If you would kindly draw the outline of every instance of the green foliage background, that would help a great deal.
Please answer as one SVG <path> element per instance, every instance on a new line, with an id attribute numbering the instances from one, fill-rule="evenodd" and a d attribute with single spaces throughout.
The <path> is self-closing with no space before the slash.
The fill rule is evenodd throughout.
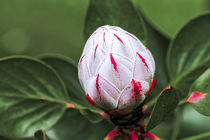
<path id="1" fill-rule="evenodd" d="M 58 123 L 52 127 L 47 126 L 39 129 L 46 129 L 47 135 L 56 139 L 66 140 L 72 137 L 79 140 L 83 138 L 101 140 L 109 131 L 113 126 L 105 121 L 95 124 L 90 123 L 91 119 L 95 117 L 94 121 L 98 122 L 102 119 L 93 113 L 99 111 L 88 105 L 83 97 L 77 97 L 77 93 L 81 91 L 77 81 L 71 84 L 71 77 L 66 77 L 61 73 L 68 73 L 69 68 L 76 73 L 76 63 L 73 67 L 67 62 L 74 61 L 77 63 L 82 52 L 85 43 L 84 36 L 84 31 L 87 39 L 87 34 L 101 22 L 97 24 L 87 31 L 83 29 L 92 23 L 91 17 L 89 23 L 85 20 L 85 16 L 88 9 L 89 0 L 13 0 L 0 0 L 0 57 L 12 55 L 25 55 L 40 58 L 47 63 L 57 71 L 57 73 L 50 73 L 53 75 L 59 74 L 69 86 L 62 90 L 71 91 L 68 93 L 70 97 L 64 98 L 64 101 L 71 101 L 77 103 L 77 107 L 82 110 L 78 111 L 68 109 L 64 112 L 65 107 L 61 105 L 59 109 L 65 115 L 61 115 L 54 120 L 61 119 Z M 192 18 L 209 11 L 210 4 L 209 0 L 175 0 L 171 1 L 167 0 L 133 0 L 134 6 L 138 8 L 146 20 L 145 25 L 147 29 L 148 38 L 146 43 L 154 54 L 155 59 L 162 60 L 166 60 L 166 54 L 165 50 L 169 45 L 169 40 L 177 39 L 169 46 L 178 46 L 184 43 L 178 40 L 187 36 L 177 35 L 181 28 Z M 157 136 L 167 140 L 186 137 L 210 131 L 210 118 L 202 115 L 193 109 L 192 106 L 187 105 L 176 109 L 174 113 L 170 114 L 163 122 L 152 130 Z M 158 85 L 159 88 L 155 89 L 152 96 L 156 96 L 163 88 L 167 86 L 169 79 L 166 69 L 161 69 L 157 68 L 159 75 L 157 80 L 165 76 Z M 49 55 L 44 57 L 42 55 L 47 53 L 55 53 L 67 56 L 64 60 L 58 56 L 55 62 Z M 3 119 L 1 119 L 0 127 L 11 125 L 10 127 L 14 127 L 16 123 L 6 123 L 5 116 L 0 114 Z M 188 38 L 189 34 L 186 39 L 188 47 L 198 43 L 191 44 L 190 40 L 195 40 L 196 36 L 193 38 Z M 6 132 L 0 131 L 2 136 L 1 140 L 8 140 L 2 137 L 7 136 Z M 166 65 L 160 61 L 155 63 L 162 67 Z M 178 89 L 182 87 L 175 82 L 173 86 Z M 12 132 L 10 128 L 5 127 L 4 130 Z M 205 39 L 201 38 L 201 42 L 204 40 L 203 46 L 206 46 Z M 29 139 L 26 135 L 20 139 Z M 12 133 L 10 137 L 16 140 Z M 172 65 L 169 69 L 175 70 Z M 53 96 L 48 98 L 51 100 L 55 97 Z M 40 65 L 33 69 L 39 69 Z M 202 28 L 205 30 L 203 25 L 198 30 Z M 139 34 L 139 38 L 144 35 Z M 72 93 L 71 88 L 75 88 Z M 172 75 L 170 78 L 175 79 Z M 63 128 L 66 132 L 61 131 Z M 208 37 L 208 34 L 203 35 Z M 68 122 L 63 122 L 64 119 Z M 51 103 L 49 102 L 45 107 Z M 208 54 L 205 55 L 209 58 Z M 195 86 L 197 83 L 193 83 Z M 196 104 L 194 107 L 196 110 Z M 169 72 L 169 74 L 174 75 Z M 18 134 L 13 134 L 17 136 Z"/>

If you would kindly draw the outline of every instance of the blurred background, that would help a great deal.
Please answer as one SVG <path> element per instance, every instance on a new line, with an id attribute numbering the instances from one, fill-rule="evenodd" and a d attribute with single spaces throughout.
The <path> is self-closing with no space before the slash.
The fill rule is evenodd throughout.
<path id="1" fill-rule="evenodd" d="M 85 16 L 88 6 L 89 0 L 0 0 L 0 57 L 17 54 L 20 54 L 32 56 L 37 56 L 46 53 L 55 53 L 62 54 L 74 59 L 77 63 L 81 54 L 85 42 L 83 38 L 83 28 Z M 159 30 L 162 33 L 170 38 L 173 38 L 178 30 L 188 21 L 192 18 L 200 14 L 208 12 L 210 9 L 210 0 L 133 0 L 133 2 L 136 7 L 140 7 L 143 13 L 153 26 Z M 189 106 L 187 106 L 175 111 L 175 115 L 178 115 L 181 122 L 173 124 L 173 117 L 168 117 L 168 119 L 159 126 L 153 130 L 155 134 L 166 139 L 172 135 L 172 126 L 177 125 L 177 127 L 181 127 L 180 133 L 182 137 L 189 136 L 205 132 L 210 130 L 210 118 L 200 115 Z"/>
<path id="2" fill-rule="evenodd" d="M 0 0 L 0 56 L 15 54 L 23 54 L 33 56 L 48 52 L 47 53 L 51 52 L 63 54 L 72 58 L 78 61 L 79 58 L 84 45 L 83 34 L 83 27 L 85 16 L 89 1 L 87 0 L 17 0 Z M 136 7 L 140 7 L 147 18 L 160 32 L 172 38 L 181 27 L 190 19 L 195 16 L 208 11 L 210 7 L 210 0 L 132 0 Z"/>

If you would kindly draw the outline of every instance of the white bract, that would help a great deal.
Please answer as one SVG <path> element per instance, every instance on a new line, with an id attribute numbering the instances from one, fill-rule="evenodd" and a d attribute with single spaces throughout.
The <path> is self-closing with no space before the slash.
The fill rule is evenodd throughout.
<path id="1" fill-rule="evenodd" d="M 130 110 L 134 109 L 140 105 L 144 100 L 148 93 L 150 92 L 154 85 L 154 81 L 155 63 L 153 57 L 148 49 L 133 35 L 124 30 L 119 27 L 106 25 L 98 28 L 90 37 L 87 41 L 78 65 L 79 77 L 81 83 L 83 87 L 86 92 L 86 96 L 89 101 L 94 105 L 106 111 L 119 110 Z"/>

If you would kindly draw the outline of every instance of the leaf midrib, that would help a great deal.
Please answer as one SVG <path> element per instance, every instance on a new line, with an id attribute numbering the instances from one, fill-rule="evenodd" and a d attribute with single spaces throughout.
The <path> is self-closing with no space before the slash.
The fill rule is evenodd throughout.
<path id="1" fill-rule="evenodd" d="M 29 97 L 23 96 L 12 96 L 4 95 L 0 95 L 0 97 L 13 98 L 21 98 L 27 100 L 37 100 L 46 101 L 59 104 L 66 104 L 64 105 L 68 104 L 72 104 L 68 102 L 63 100 L 56 100 L 43 97 L 38 97 L 40 98 L 31 96 L 30 97 L 28 96 Z M 44 99 L 41 99 L 42 98 Z"/>
<path id="2" fill-rule="evenodd" d="M 177 77 L 174 81 L 171 82 L 173 86 L 174 84 L 175 88 L 178 82 L 179 83 L 182 79 L 195 70 L 199 68 L 200 68 L 206 64 L 208 64 L 210 61 L 210 60 L 206 60 L 206 61 L 202 63 L 196 67 L 193 68 L 185 72 L 179 76 L 178 75 L 178 79 Z"/>

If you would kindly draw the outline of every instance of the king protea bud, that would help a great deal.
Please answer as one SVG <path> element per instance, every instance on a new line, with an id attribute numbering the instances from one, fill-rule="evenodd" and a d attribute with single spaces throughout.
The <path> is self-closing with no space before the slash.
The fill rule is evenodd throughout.
<path id="1" fill-rule="evenodd" d="M 143 102 L 145 98 L 148 94 L 153 88 L 155 80 L 154 81 L 155 63 L 153 57 L 150 52 L 141 42 L 138 38 L 124 30 L 119 27 L 106 25 L 98 28 L 90 37 L 86 43 L 83 53 L 80 59 L 78 67 L 79 73 L 79 78 L 81 83 L 83 87 L 86 92 L 86 96 L 89 101 L 94 105 L 106 111 L 119 110 L 132 110 L 139 106 Z"/>

